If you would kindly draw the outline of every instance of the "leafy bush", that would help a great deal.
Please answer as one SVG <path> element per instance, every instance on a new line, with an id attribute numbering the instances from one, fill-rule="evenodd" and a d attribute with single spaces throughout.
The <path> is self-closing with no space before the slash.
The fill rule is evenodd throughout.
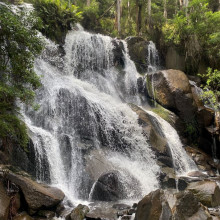
<path id="1" fill-rule="evenodd" d="M 42 41 L 38 36 L 38 32 L 32 28 L 37 25 L 38 19 L 34 18 L 32 13 L 26 14 L 24 17 L 24 12 L 18 11 L 16 14 L 10 10 L 10 6 L 7 7 L 0 4 L 0 15 L 1 13 L 0 22 L 0 138 L 9 138 L 24 146 L 26 145 L 28 138 L 26 132 L 26 128 L 23 122 L 19 118 L 18 113 L 19 109 L 16 104 L 17 100 L 27 104 L 32 104 L 34 99 L 34 90 L 40 86 L 40 82 L 38 77 L 33 70 L 34 58 L 42 51 L 43 47 Z"/>
<path id="2" fill-rule="evenodd" d="M 80 21 L 82 17 L 80 12 L 78 12 L 78 8 L 74 5 L 69 5 L 68 2 L 60 0 L 34 0 L 34 2 L 33 2 L 37 15 L 41 18 L 43 25 L 41 29 L 40 27 L 40 30 L 45 36 L 58 43 L 63 43 L 66 35 L 67 31 L 71 29 L 71 24 L 73 24 Z"/>
<path id="3" fill-rule="evenodd" d="M 219 103 L 220 99 L 220 71 L 216 69 L 214 71 L 210 68 L 208 68 L 207 73 L 208 74 L 198 74 L 205 80 L 205 84 L 201 87 L 205 90 L 204 91 L 202 95 L 202 99 L 206 102 L 205 103 L 209 105 L 216 110 L 220 109 Z"/>

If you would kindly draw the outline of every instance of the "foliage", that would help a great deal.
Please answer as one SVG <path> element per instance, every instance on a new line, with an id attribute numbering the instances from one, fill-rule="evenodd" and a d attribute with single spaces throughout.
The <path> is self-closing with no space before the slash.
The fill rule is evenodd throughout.
<path id="1" fill-rule="evenodd" d="M 186 60 L 190 61 L 192 66 L 198 66 L 199 63 L 205 60 L 214 67 L 217 67 L 220 60 L 220 12 L 213 12 L 209 9 L 207 0 L 191 0 L 188 7 L 183 10 L 181 10 L 175 15 L 173 19 L 169 19 L 162 29 L 164 37 L 164 41 L 166 45 L 174 45 L 183 49 L 186 57 Z"/>
<path id="2" fill-rule="evenodd" d="M 196 119 L 192 119 L 194 120 L 187 121 L 186 120 L 184 125 L 186 126 L 184 126 L 185 128 L 184 132 L 186 136 L 190 141 L 192 143 L 196 144 L 198 139 L 199 134 L 199 130 L 198 127 L 199 127 Z"/>
<path id="3" fill-rule="evenodd" d="M 68 2 L 61 0 L 34 0 L 33 4 L 36 10 L 37 15 L 41 18 L 43 24 L 42 28 L 39 29 L 45 36 L 58 43 L 63 43 L 67 31 L 71 29 L 71 24 L 73 24 L 80 21 L 82 17 L 80 12 L 78 12 L 78 8 L 74 5 L 69 5 Z"/>
<path id="4" fill-rule="evenodd" d="M 32 28 L 37 26 L 38 19 L 34 18 L 32 13 L 26 14 L 18 10 L 16 14 L 11 11 L 9 6 L 0 6 L 0 15 L 1 13 L 0 22 L 0 64 L 0 138 L 9 138 L 19 143 L 24 146 L 27 142 L 26 128 L 23 122 L 21 122 L 18 116 L 18 109 L 16 102 L 19 100 L 24 103 L 29 104 L 33 104 L 34 94 L 34 90 L 40 86 L 40 82 L 38 77 L 33 70 L 34 58 L 40 53 L 43 48 L 42 40 L 38 36 L 38 32 Z"/>
<path id="5" fill-rule="evenodd" d="M 211 105 L 211 107 L 212 107 L 217 110 L 219 108 L 220 108 L 219 104 L 220 98 L 220 71 L 216 69 L 214 71 L 210 68 L 207 69 L 207 74 L 200 74 L 200 75 L 204 80 L 205 78 L 205 85 L 202 85 L 204 91 L 202 95 L 202 99 L 204 100 L 206 104 Z"/>

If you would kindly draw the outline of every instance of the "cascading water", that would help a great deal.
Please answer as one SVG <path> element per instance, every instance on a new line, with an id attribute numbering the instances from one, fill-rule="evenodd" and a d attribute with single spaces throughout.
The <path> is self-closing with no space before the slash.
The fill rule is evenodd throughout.
<path id="1" fill-rule="evenodd" d="M 33 141 L 37 157 L 37 176 L 39 180 L 49 182 L 56 185 L 64 191 L 68 198 L 74 201 L 78 199 L 88 199 L 93 183 L 98 179 L 92 179 L 87 169 L 87 157 L 91 156 L 93 151 L 101 153 L 105 159 L 105 163 L 108 164 L 107 170 L 118 170 L 123 178 L 121 180 L 125 188 L 129 185 L 129 181 L 134 180 L 137 184 L 133 186 L 141 196 L 159 187 L 157 179 L 159 168 L 154 159 L 154 156 L 145 138 L 142 134 L 142 129 L 138 124 L 138 117 L 123 100 L 139 104 L 139 99 L 137 95 L 137 80 L 136 76 L 137 72 L 133 63 L 129 58 L 126 51 L 126 44 L 124 43 L 124 54 L 125 68 L 121 72 L 114 67 L 113 58 L 113 52 L 114 47 L 111 38 L 100 35 L 91 34 L 80 30 L 71 32 L 67 36 L 65 46 L 65 56 L 63 59 L 52 56 L 46 53 L 40 58 L 36 60 L 35 67 L 37 74 L 41 77 L 42 87 L 37 93 L 37 101 L 40 105 L 39 111 L 35 112 L 29 109 L 24 110 L 24 119 L 30 131 L 30 135 Z M 125 198 L 130 198 L 135 196 L 130 188 L 126 190 L 126 194 Z M 48 49 L 52 53 L 56 50 L 56 46 L 49 42 Z"/>
<path id="2" fill-rule="evenodd" d="M 158 50 L 156 49 L 156 45 L 151 41 L 150 41 L 148 46 L 148 50 L 147 63 L 148 67 L 147 71 L 148 73 L 155 72 L 159 69 L 159 66 L 160 64 Z"/>
<path id="3" fill-rule="evenodd" d="M 159 70 L 159 66 L 160 64 L 158 50 L 156 49 L 156 45 L 151 41 L 150 40 L 148 47 L 147 66 L 148 64 L 147 72 L 145 76 L 144 84 L 151 88 L 147 88 L 147 90 L 152 92 L 153 97 L 154 105 L 156 105 L 155 97 L 154 84 L 153 76 L 156 71 Z M 152 75 L 152 80 L 151 87 L 147 82 L 147 74 L 148 74 L 151 73 Z"/>
<path id="4" fill-rule="evenodd" d="M 175 129 L 166 121 L 160 117 L 156 114 L 150 111 L 145 111 L 155 119 L 160 125 L 160 127 L 166 139 L 172 156 L 173 164 L 175 170 L 177 175 L 185 175 L 191 171 L 197 170 L 197 168 L 193 160 L 189 157 L 184 149 L 180 139 Z"/>

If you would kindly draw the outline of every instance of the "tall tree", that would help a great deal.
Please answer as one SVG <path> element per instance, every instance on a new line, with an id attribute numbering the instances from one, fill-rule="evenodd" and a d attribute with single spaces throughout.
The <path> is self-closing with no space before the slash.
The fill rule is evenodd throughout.
<path id="1" fill-rule="evenodd" d="M 120 36 L 121 30 L 121 21 L 120 23 L 121 17 L 121 0 L 117 0 L 116 8 L 117 18 L 117 27 L 118 33 Z"/>
<path id="2" fill-rule="evenodd" d="M 164 2 L 164 17 L 167 21 L 167 0 L 163 0 Z"/>

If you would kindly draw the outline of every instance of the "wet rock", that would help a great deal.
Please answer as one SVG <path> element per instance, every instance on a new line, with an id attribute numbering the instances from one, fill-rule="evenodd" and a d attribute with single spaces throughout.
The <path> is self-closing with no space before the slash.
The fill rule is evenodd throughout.
<path id="1" fill-rule="evenodd" d="M 120 210 L 122 211 L 118 211 L 117 214 L 118 217 L 121 216 L 127 215 L 128 214 L 128 210 Z"/>
<path id="2" fill-rule="evenodd" d="M 99 207 L 100 206 L 96 207 L 91 207 L 89 212 L 86 215 L 86 219 L 88 220 L 92 220 L 96 219 L 99 220 L 103 219 L 108 220 L 116 220 L 117 218 L 117 210 L 107 206 L 108 207 L 103 206 Z"/>
<path id="3" fill-rule="evenodd" d="M 113 62 L 116 67 L 119 67 L 124 68 L 125 64 L 123 50 L 124 52 L 124 47 L 122 42 L 117 40 L 112 40 L 112 44 L 114 45 L 113 54 L 114 55 Z"/>
<path id="4" fill-rule="evenodd" d="M 3 220 L 8 220 L 9 210 L 10 202 L 10 198 L 7 194 L 6 190 L 2 182 L 0 180 L 0 219 Z"/>
<path id="5" fill-rule="evenodd" d="M 80 204 L 71 212 L 70 217 L 71 220 L 83 220 L 89 211 L 89 208 L 87 206 Z"/>
<path id="6" fill-rule="evenodd" d="M 159 124 L 153 119 L 151 115 L 150 115 L 146 112 L 137 106 L 133 104 L 130 104 L 131 109 L 139 116 L 138 123 L 142 126 L 143 130 L 143 134 L 148 138 L 151 146 L 152 146 L 152 150 L 156 153 L 156 155 L 161 157 L 161 160 L 157 159 L 160 161 L 163 160 L 163 162 L 168 163 L 172 168 L 172 160 L 170 157 L 170 151 L 166 140 L 161 129 Z"/>
<path id="7" fill-rule="evenodd" d="M 13 220 L 32 220 L 34 219 L 25 212 L 23 212 L 19 214 L 14 217 Z"/>
<path id="8" fill-rule="evenodd" d="M 121 217 L 121 220 L 131 220 L 132 218 L 132 216 L 130 215 L 125 215 Z"/>
<path id="9" fill-rule="evenodd" d="M 164 107 L 169 109 L 174 112 L 184 120 L 189 121 L 193 119 L 196 111 L 196 107 L 192 97 L 191 88 L 187 77 L 182 71 L 170 69 L 168 70 L 159 71 L 153 74 L 148 74 L 148 93 L 151 98 L 154 97 L 151 86 L 153 82 L 155 93 L 154 92 L 156 101 Z"/>
<path id="10" fill-rule="evenodd" d="M 115 204 L 111 207 L 118 210 L 123 210 L 132 208 L 128 205 L 124 204 Z"/>
<path id="11" fill-rule="evenodd" d="M 177 196 L 177 201 L 175 205 L 175 210 L 173 214 L 175 220 L 176 219 L 186 219 L 186 217 L 190 217 L 194 215 L 199 209 L 199 203 L 197 199 L 193 194 L 193 193 L 186 191 L 187 192 L 179 193 Z"/>
<path id="12" fill-rule="evenodd" d="M 211 171 L 212 169 L 217 170 L 217 164 L 215 164 L 212 158 L 207 154 L 200 149 L 189 147 L 187 147 L 185 148 L 188 154 L 190 154 L 190 155 L 194 161 L 202 171 Z M 196 177 L 205 177 L 206 174 L 204 174 L 197 172 L 195 172 L 193 173 L 199 175 Z"/>
<path id="13" fill-rule="evenodd" d="M 37 215 L 44 218 L 49 219 L 53 219 L 51 218 L 55 217 L 55 212 L 47 210 L 42 210 L 38 211 Z"/>
<path id="14" fill-rule="evenodd" d="M 128 215 L 132 215 L 132 214 L 136 213 L 136 210 L 133 208 L 132 208 L 128 210 Z"/>
<path id="15" fill-rule="evenodd" d="M 103 201 L 116 201 L 121 199 L 124 198 L 125 194 L 124 188 L 119 178 L 120 178 L 120 173 L 117 171 L 110 171 L 112 172 L 103 173 L 105 174 L 101 175 L 95 184 L 92 194 L 91 198 L 94 200 Z"/>
<path id="16" fill-rule="evenodd" d="M 189 172 L 187 175 L 190 177 L 199 177 L 203 179 L 208 177 L 208 175 L 203 173 L 200 171 L 191 171 L 193 172 Z"/>
<path id="17" fill-rule="evenodd" d="M 187 189 L 192 192 L 199 201 L 204 205 L 210 207 L 215 207 L 220 205 L 220 189 L 216 182 L 210 181 L 202 181 L 198 182 L 190 183 Z"/>
<path id="18" fill-rule="evenodd" d="M 8 173 L 7 175 L 7 179 L 18 186 L 21 190 L 24 196 L 26 202 L 31 213 L 34 213 L 42 208 L 42 207 L 47 208 L 55 207 L 62 201 L 64 197 L 64 193 L 60 190 L 54 187 L 51 187 L 47 185 L 37 183 L 26 176 L 23 176 L 12 173 Z"/>
<path id="19" fill-rule="evenodd" d="M 138 72 L 143 73 L 145 73 L 147 70 L 148 66 L 147 59 L 146 59 L 148 55 L 148 46 L 149 42 L 144 39 L 140 37 L 128 37 L 127 39 L 126 37 L 127 46 L 128 44 L 129 53 L 131 60 L 133 60 L 135 64 L 138 71 Z"/>
<path id="20" fill-rule="evenodd" d="M 165 206 L 163 205 L 167 202 L 165 202 L 163 197 L 164 193 L 162 190 L 157 190 L 152 192 L 143 198 L 138 204 L 135 220 L 159 220 L 160 218 L 161 217 L 166 215 L 165 212 L 169 212 L 171 213 L 169 206 Z M 169 210 L 163 211 L 163 207 L 168 209 Z M 163 219 L 165 220 L 164 216 Z M 165 203 L 163 203 L 164 201 Z"/>

